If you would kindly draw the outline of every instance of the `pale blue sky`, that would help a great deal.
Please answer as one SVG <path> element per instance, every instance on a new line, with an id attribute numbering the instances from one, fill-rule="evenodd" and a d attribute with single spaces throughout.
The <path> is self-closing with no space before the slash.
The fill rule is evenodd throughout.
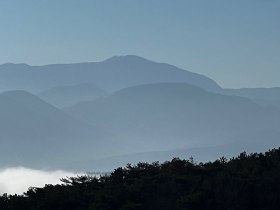
<path id="1" fill-rule="evenodd" d="M 115 55 L 135 54 L 156 61 L 169 63 L 211 77 L 224 87 L 265 87 L 280 86 L 280 0 L 0 0 L 0 63 L 10 62 L 37 65 L 53 63 L 68 63 L 88 61 L 100 61 Z"/>

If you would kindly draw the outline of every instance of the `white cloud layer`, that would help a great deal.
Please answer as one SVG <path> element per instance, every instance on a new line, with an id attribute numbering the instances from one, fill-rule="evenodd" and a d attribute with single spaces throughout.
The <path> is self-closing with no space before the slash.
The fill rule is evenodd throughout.
<path id="1" fill-rule="evenodd" d="M 16 168 L 11 168 L 1 169 L 0 172 L 0 196 L 4 193 L 11 194 L 22 194 L 22 193 L 27 191 L 29 187 L 42 187 L 46 185 L 44 184 L 57 184 L 61 183 L 60 179 L 66 177 L 66 176 L 70 177 L 77 176 L 75 173 L 61 170 L 52 171 L 44 170 L 38 170 L 21 167 L 14 167 Z"/>

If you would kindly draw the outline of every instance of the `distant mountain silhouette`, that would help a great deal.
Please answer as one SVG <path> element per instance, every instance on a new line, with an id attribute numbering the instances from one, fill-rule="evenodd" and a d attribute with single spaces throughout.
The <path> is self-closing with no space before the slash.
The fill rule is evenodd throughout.
<path id="1" fill-rule="evenodd" d="M 274 87 L 276 88 L 251 88 L 231 89 L 225 89 L 221 91 L 219 91 L 223 94 L 230 95 L 234 95 L 249 98 L 258 103 L 265 106 L 272 105 L 276 106 L 280 108 L 280 88 L 278 87 Z"/>
<path id="2" fill-rule="evenodd" d="M 8 64 L 0 65 L 0 90 L 5 90 L 20 89 L 35 93 L 57 86 L 74 85 L 85 83 L 92 83 L 105 90 L 114 91 L 131 86 L 151 83 L 174 82 L 182 82 L 197 86 L 209 90 L 219 90 L 220 88 L 216 83 L 216 82 L 204 76 L 184 70 L 168 64 L 153 62 L 137 56 L 128 55 L 130 56 L 116 56 L 101 62 L 69 64 L 57 64 L 41 66 L 31 66 L 24 64 Z"/>
<path id="3" fill-rule="evenodd" d="M 60 108 L 63 107 L 69 106 L 84 101 L 94 100 L 94 99 L 106 96 L 108 93 L 100 88 L 93 84 L 78 84 L 80 85 L 68 86 L 58 86 L 41 92 L 36 95 L 40 97 L 40 98 L 55 106 Z"/>
<path id="4" fill-rule="evenodd" d="M 127 162 L 155 160 L 158 156 L 163 160 L 177 154 L 181 156 L 184 152 L 192 156 L 205 156 L 205 159 L 212 159 L 225 154 L 234 155 L 243 151 L 258 151 L 279 146 L 280 128 L 280 88 L 223 89 L 212 80 L 204 76 L 190 72 L 168 64 L 155 62 L 136 56 L 116 56 L 101 62 L 69 64 L 57 64 L 41 66 L 32 66 L 25 64 L 6 64 L 0 65 L 0 90 L 14 90 L 0 93 L 0 164 L 6 166 L 11 164 L 33 166 L 81 167 L 98 160 L 105 165 L 109 162 L 113 164 L 113 159 Z"/>
<path id="5" fill-rule="evenodd" d="M 116 92 L 108 97 L 89 102 L 80 103 L 71 107 L 64 109 L 70 115 L 90 124 L 100 126 L 105 130 L 109 130 L 116 135 L 114 138 L 117 143 L 113 146 L 124 153 L 131 152 L 178 149 L 183 148 L 214 146 L 235 143 L 242 146 L 239 148 L 249 149 L 250 145 L 255 144 L 270 146 L 274 146 L 278 145 L 280 134 L 280 112 L 279 108 L 269 109 L 261 106 L 246 98 L 234 96 L 225 96 L 220 94 L 208 92 L 200 88 L 186 84 L 172 83 L 164 83 L 160 84 L 155 84 L 143 85 L 127 88 Z M 264 138 L 266 141 L 262 144 Z"/>
<path id="6" fill-rule="evenodd" d="M 100 130 L 81 122 L 77 121 L 60 110 L 48 104 L 37 97 L 25 91 L 8 91 L 0 94 L 0 165 L 4 166 L 13 165 L 38 166 L 51 166 L 55 163 L 63 162 L 66 158 L 68 160 L 93 156 L 90 152 L 94 148 L 96 144 L 100 145 L 100 150 L 102 150 L 102 134 Z"/>

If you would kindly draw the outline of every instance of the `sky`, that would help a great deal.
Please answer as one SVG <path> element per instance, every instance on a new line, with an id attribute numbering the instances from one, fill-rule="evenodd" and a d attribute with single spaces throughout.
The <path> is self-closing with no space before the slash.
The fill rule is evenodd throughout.
<path id="1" fill-rule="evenodd" d="M 280 0 L 0 0 L 0 63 L 26 63 L 32 65 L 40 65 L 54 63 L 71 63 L 88 61 L 101 61 L 115 55 L 138 55 L 155 61 L 169 63 L 193 72 L 200 73 L 212 78 L 222 86 L 235 88 L 246 87 L 269 87 L 280 86 Z"/>

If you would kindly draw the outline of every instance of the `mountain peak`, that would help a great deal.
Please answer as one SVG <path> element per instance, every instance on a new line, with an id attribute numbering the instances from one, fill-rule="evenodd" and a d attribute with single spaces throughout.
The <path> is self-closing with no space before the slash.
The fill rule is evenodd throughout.
<path id="1" fill-rule="evenodd" d="M 139 61 L 137 62 L 141 61 L 143 62 L 144 61 L 148 61 L 148 60 L 142 57 L 135 55 L 124 55 L 120 56 L 114 56 L 109 58 L 103 61 L 106 62 L 115 62 L 130 61 Z"/>

